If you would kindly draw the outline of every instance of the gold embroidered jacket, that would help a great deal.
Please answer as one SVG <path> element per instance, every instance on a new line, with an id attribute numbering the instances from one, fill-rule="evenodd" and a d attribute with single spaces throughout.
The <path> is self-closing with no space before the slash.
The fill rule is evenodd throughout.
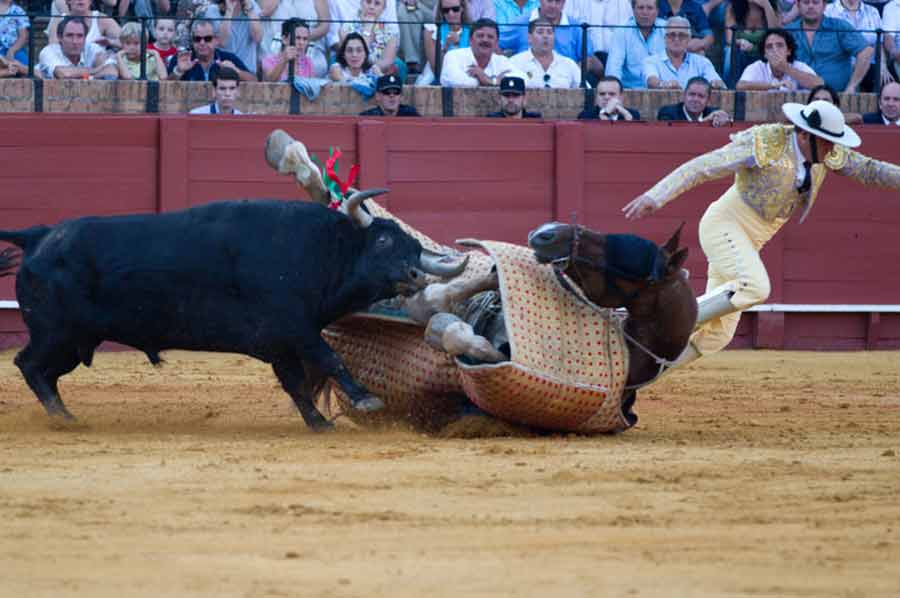
<path id="1" fill-rule="evenodd" d="M 679 195 L 703 183 L 734 173 L 735 180 L 730 192 L 737 191 L 743 201 L 767 222 L 786 221 L 800 204 L 805 204 L 804 218 L 814 202 L 828 170 L 853 178 L 866 185 L 875 185 L 900 190 L 900 166 L 876 160 L 838 145 L 826 156 L 824 163 L 812 165 L 810 190 L 805 194 L 800 194 L 795 187 L 798 164 L 792 142 L 793 125 L 767 124 L 756 126 L 731 136 L 732 141 L 727 145 L 686 162 L 662 180 L 646 193 L 661 207 Z"/>

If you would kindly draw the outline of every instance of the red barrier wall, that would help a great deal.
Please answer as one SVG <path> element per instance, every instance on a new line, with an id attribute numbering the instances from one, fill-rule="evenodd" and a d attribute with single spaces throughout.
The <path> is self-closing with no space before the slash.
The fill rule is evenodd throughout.
<path id="1" fill-rule="evenodd" d="M 305 142 L 314 154 L 325 157 L 330 145 L 343 150 L 342 170 L 359 161 L 362 187 L 389 186 L 388 205 L 398 216 L 445 243 L 464 236 L 523 243 L 528 230 L 548 220 L 571 220 L 573 212 L 581 223 L 606 232 L 634 232 L 662 243 L 681 221 L 688 222 L 683 239 L 692 251 L 688 264 L 698 294 L 704 287 L 706 266 L 697 242 L 697 223 L 706 206 L 731 184 L 725 179 L 693 190 L 653 217 L 634 224 L 621 218 L 621 207 L 686 159 L 725 143 L 732 130 L 654 123 L 511 122 L 464 119 L 371 120 L 348 117 L 223 117 L 1 114 L 0 228 L 16 228 L 83 215 L 174 210 L 216 199 L 255 197 L 297 198 L 300 192 L 289 178 L 277 176 L 263 161 L 263 139 L 278 126 Z M 790 224 L 763 250 L 773 289 L 770 303 L 900 303 L 900 199 L 892 192 L 867 188 L 832 174 L 806 224 Z M 747 314 L 734 345 L 797 348 L 900 348 L 900 316 L 893 314 Z M 860 128 L 867 155 L 898 161 L 897 133 L 884 128 Z M 0 309 L 0 347 L 22 342 L 24 328 L 16 312 Z M 11 279 L 0 280 L 0 299 L 14 299 Z"/>

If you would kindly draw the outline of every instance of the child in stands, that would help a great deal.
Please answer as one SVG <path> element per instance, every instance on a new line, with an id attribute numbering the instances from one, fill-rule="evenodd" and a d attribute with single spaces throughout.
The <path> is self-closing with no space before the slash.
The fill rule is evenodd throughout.
<path id="1" fill-rule="evenodd" d="M 139 79 L 141 70 L 140 58 L 141 44 L 141 25 L 136 22 L 129 22 L 123 27 L 119 38 L 122 48 L 117 54 L 117 63 L 120 79 Z M 147 48 L 146 53 L 146 79 L 152 82 L 167 78 L 167 70 L 158 52 Z"/>

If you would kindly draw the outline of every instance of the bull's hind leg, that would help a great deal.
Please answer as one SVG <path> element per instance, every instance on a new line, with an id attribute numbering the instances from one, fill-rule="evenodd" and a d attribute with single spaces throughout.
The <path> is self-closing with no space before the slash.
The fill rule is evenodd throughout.
<path id="1" fill-rule="evenodd" d="M 311 387 L 311 381 L 307 379 L 302 365 L 299 360 L 292 359 L 273 362 L 273 370 L 284 390 L 289 394 L 308 427 L 315 431 L 327 431 L 333 429 L 333 424 L 327 420 L 315 406 L 312 399 L 314 393 Z"/>
<path id="2" fill-rule="evenodd" d="M 53 417 L 59 417 L 73 422 L 76 418 L 69 412 L 60 398 L 57 385 L 59 377 L 72 371 L 80 362 L 77 351 L 74 347 L 68 348 L 60 347 L 51 352 L 44 350 L 39 350 L 30 343 L 16 355 L 15 361 L 27 383 L 36 395 L 48 414 Z"/>

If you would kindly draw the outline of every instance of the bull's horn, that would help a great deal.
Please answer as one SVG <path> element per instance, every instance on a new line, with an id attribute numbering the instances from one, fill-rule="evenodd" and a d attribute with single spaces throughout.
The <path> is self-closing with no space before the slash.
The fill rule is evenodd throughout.
<path id="1" fill-rule="evenodd" d="M 342 204 L 341 209 L 344 212 L 362 228 L 366 228 L 371 225 L 373 219 L 371 215 L 364 211 L 361 207 L 364 200 L 389 192 L 388 189 L 378 188 L 361 191 L 356 191 Z"/>
<path id="2" fill-rule="evenodd" d="M 420 263 L 423 270 L 428 273 L 445 278 L 449 278 L 457 276 L 465 270 L 469 259 L 469 255 L 448 255 L 436 252 L 423 248 L 420 255 Z"/>

